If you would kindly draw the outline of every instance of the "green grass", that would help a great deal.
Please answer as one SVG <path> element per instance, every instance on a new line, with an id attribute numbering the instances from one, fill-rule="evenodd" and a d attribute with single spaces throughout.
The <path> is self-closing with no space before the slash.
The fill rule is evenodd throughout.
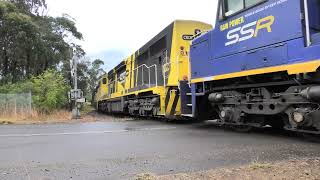
<path id="1" fill-rule="evenodd" d="M 81 109 L 81 114 L 87 114 L 93 111 L 95 111 L 95 109 L 92 105 L 88 103 L 84 103 L 83 107 Z"/>

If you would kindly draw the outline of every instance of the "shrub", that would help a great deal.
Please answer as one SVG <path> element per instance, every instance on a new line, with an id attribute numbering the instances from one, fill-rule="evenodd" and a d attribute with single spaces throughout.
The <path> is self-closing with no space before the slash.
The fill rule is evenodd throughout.
<path id="1" fill-rule="evenodd" d="M 0 87 L 0 93 L 10 94 L 21 93 L 26 93 L 31 92 L 32 94 L 33 107 L 34 107 L 42 112 L 47 113 L 67 107 L 68 103 L 68 99 L 67 94 L 70 89 L 70 87 L 66 82 L 62 74 L 54 70 L 47 70 L 42 74 L 36 77 L 31 78 L 31 79 L 24 82 L 20 82 L 15 84 L 7 84 Z"/>
<path id="2" fill-rule="evenodd" d="M 36 107 L 45 112 L 49 112 L 53 110 L 65 108 L 68 103 L 68 99 L 67 94 L 70 89 L 65 80 L 61 74 L 53 70 L 48 70 L 41 75 L 37 77 L 32 78 L 33 89 L 32 94 L 33 92 L 33 102 Z"/>

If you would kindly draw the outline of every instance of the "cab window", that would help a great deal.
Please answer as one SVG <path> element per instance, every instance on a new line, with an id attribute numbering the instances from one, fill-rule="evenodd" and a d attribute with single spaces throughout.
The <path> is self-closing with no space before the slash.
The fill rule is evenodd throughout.
<path id="1" fill-rule="evenodd" d="M 264 0 L 224 0 L 224 16 L 226 17 L 231 16 L 245 9 L 255 5 L 261 2 L 266 1 Z"/>
<path id="2" fill-rule="evenodd" d="M 245 7 L 247 8 L 257 4 L 258 3 L 259 3 L 263 0 L 245 0 Z"/>
<path id="3" fill-rule="evenodd" d="M 244 9 L 244 1 L 242 0 L 226 0 L 225 3 L 225 15 L 228 16 L 229 16 Z"/>
<path id="4" fill-rule="evenodd" d="M 102 79 L 102 84 L 105 84 L 103 85 L 107 84 L 107 79 L 105 78 Z"/>

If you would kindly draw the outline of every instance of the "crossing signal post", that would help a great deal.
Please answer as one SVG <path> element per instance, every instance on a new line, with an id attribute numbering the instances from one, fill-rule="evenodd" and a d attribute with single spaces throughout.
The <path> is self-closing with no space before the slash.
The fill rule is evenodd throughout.
<path id="1" fill-rule="evenodd" d="M 77 119 L 80 118 L 80 109 L 82 104 L 86 101 L 83 95 L 83 91 L 79 89 L 78 90 L 78 85 L 77 68 L 77 59 L 75 58 L 73 58 L 72 63 L 71 73 L 73 80 L 74 87 L 69 93 L 69 100 L 72 105 L 72 113 L 73 119 Z"/>

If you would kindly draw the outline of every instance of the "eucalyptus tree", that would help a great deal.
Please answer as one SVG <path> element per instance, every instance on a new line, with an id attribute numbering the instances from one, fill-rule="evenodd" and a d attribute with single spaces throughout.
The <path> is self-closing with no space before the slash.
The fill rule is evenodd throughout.
<path id="1" fill-rule="evenodd" d="M 76 21 L 66 14 L 60 17 L 53 17 L 45 15 L 45 11 L 47 7 L 45 0 L 0 0 L 0 84 L 9 83 L 13 83 L 27 79 L 33 76 L 39 75 L 49 69 L 56 69 L 60 66 L 62 66 L 61 70 L 65 70 L 64 74 L 69 78 L 68 72 L 70 64 L 70 59 L 75 55 L 80 57 L 86 54 L 79 45 L 73 42 L 77 40 L 82 40 L 83 38 L 82 34 L 77 30 L 75 22 Z"/>

